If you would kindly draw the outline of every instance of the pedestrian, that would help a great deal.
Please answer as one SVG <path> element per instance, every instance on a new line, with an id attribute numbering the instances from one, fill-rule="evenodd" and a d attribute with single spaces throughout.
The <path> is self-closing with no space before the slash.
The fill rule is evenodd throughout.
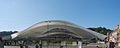
<path id="1" fill-rule="evenodd" d="M 34 47 L 39 48 L 39 45 L 38 44 Z"/>
<path id="2" fill-rule="evenodd" d="M 60 48 L 63 48 L 63 46 L 60 46 Z"/>
<path id="3" fill-rule="evenodd" d="M 99 48 L 101 47 L 97 46 L 95 47 Z"/>

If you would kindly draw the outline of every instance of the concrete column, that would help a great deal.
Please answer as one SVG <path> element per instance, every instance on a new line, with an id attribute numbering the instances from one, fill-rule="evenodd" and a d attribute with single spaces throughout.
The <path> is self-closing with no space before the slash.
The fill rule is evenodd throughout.
<path id="1" fill-rule="evenodd" d="M 77 44 L 76 40 L 75 42 L 74 40 L 72 43 L 72 46 L 76 46 Z"/>
<path id="2" fill-rule="evenodd" d="M 61 41 L 61 45 L 64 46 L 66 45 L 66 41 Z"/>
<path id="3" fill-rule="evenodd" d="M 61 41 L 60 46 L 60 48 L 65 48 L 66 46 L 66 41 Z"/>
<path id="4" fill-rule="evenodd" d="M 80 41 L 78 41 L 78 48 L 82 48 L 82 42 Z"/>

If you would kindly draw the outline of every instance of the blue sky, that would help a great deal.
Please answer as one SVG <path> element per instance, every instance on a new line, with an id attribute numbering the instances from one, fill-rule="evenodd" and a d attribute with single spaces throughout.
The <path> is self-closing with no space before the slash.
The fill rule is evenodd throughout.
<path id="1" fill-rule="evenodd" d="M 21 31 L 25 29 L 38 22 L 49 20 L 63 20 L 68 21 L 87 28 L 88 27 L 98 27 L 100 26 L 105 27 L 110 29 L 114 29 L 114 26 L 118 25 L 119 23 L 120 25 L 120 19 L 119 21 L 120 17 L 120 0 L 0 0 L 0 31 L 8 30 L 6 31 L 13 30 L 13 31 L 16 30 Z"/>

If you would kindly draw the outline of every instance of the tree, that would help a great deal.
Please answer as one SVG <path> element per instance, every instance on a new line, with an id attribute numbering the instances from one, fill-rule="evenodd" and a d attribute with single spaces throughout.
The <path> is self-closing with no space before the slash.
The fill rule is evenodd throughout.
<path id="1" fill-rule="evenodd" d="M 99 27 L 95 28 L 87 28 L 89 29 L 102 34 L 107 35 L 108 32 L 113 32 L 113 30 L 105 28 L 106 27 Z"/>

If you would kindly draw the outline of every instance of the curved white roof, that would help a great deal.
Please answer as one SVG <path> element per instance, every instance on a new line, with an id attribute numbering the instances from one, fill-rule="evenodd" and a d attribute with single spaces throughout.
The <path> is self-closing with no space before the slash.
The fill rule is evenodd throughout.
<path id="1" fill-rule="evenodd" d="M 64 21 L 58 20 L 49 20 L 51 21 L 46 21 L 38 23 L 22 31 L 17 34 L 17 37 L 16 34 L 14 38 L 14 34 L 12 39 L 20 39 L 24 38 L 25 39 L 38 38 L 50 35 L 59 34 L 64 34 L 73 36 L 78 38 L 87 39 L 91 39 L 96 37 L 102 40 L 106 37 L 105 35 L 92 31 L 77 25 Z M 63 30 L 63 33 L 62 31 L 60 32 L 58 31 Z"/>

